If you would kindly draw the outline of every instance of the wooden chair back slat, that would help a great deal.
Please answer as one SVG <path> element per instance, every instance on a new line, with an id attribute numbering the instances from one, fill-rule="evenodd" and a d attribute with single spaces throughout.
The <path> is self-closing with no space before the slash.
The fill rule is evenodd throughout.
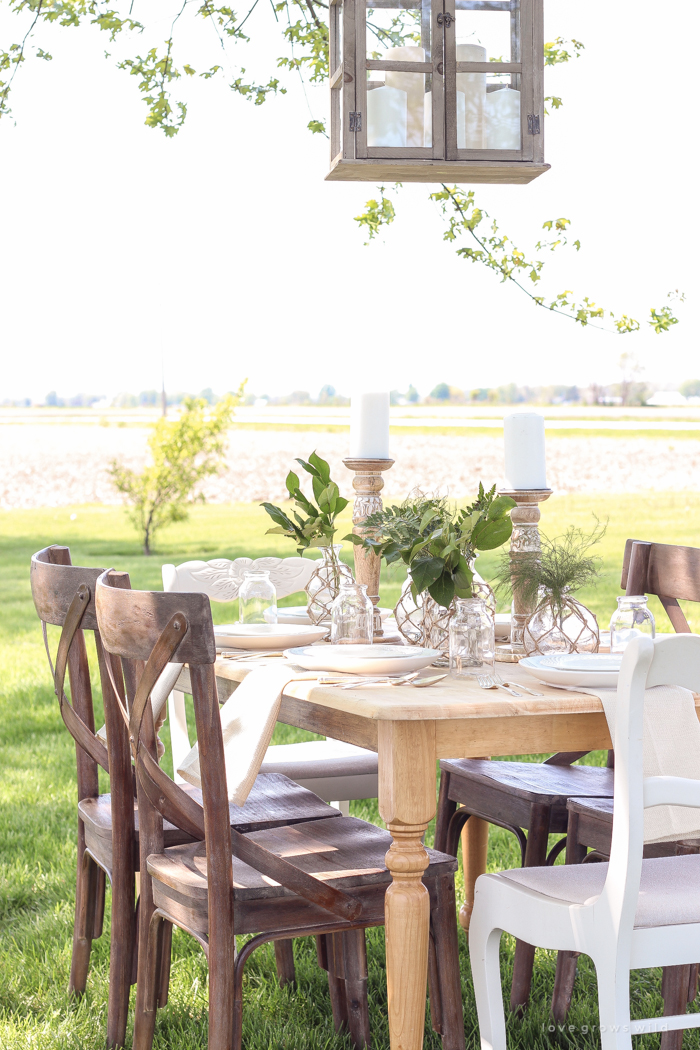
<path id="1" fill-rule="evenodd" d="M 128 660 L 148 660 L 163 630 L 175 614 L 184 614 L 186 609 L 191 626 L 178 651 L 178 661 L 198 665 L 216 662 L 216 649 L 210 603 L 206 594 L 193 594 L 183 595 L 176 592 L 153 592 L 120 589 L 115 583 L 120 573 L 110 570 L 101 576 L 101 582 L 97 583 L 96 604 L 103 642 L 107 650 Z M 105 609 L 100 610 L 100 602 L 106 603 Z"/>
<path id="2" fill-rule="evenodd" d="M 676 633 L 692 633 L 679 603 L 679 599 L 700 602 L 700 549 L 686 546 L 672 545 L 630 539 L 626 542 L 621 583 L 627 594 L 652 594 L 660 599 Z"/>
<path id="3" fill-rule="evenodd" d="M 30 580 L 33 599 L 38 616 L 43 622 L 56 626 L 63 626 L 67 613 L 78 587 L 82 583 L 90 588 L 91 599 L 83 617 L 81 626 L 83 630 L 97 630 L 97 622 L 94 603 L 95 582 L 105 569 L 73 566 L 70 562 L 69 548 L 53 545 L 43 549 L 32 556 L 30 566 Z"/>

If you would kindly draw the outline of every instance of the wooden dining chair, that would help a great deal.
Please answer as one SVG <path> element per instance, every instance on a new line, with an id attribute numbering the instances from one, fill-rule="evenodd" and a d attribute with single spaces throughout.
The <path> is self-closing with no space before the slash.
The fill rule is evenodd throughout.
<path id="1" fill-rule="evenodd" d="M 95 615 L 94 584 L 104 569 L 72 566 L 68 547 L 50 546 L 32 556 L 30 569 L 32 596 L 42 625 L 61 715 L 76 744 L 78 803 L 78 840 L 75 919 L 69 992 L 82 995 L 86 987 L 92 940 L 101 937 L 106 875 L 112 887 L 112 919 L 110 937 L 110 969 L 107 1046 L 124 1045 L 131 985 L 135 980 L 135 951 L 136 918 L 135 873 L 139 871 L 139 819 L 129 741 L 119 705 L 125 703 L 120 661 L 104 651 Z M 231 819 L 239 830 L 246 831 L 335 816 L 338 812 L 307 790 L 279 775 L 267 774 L 259 778 L 244 808 L 231 808 Z M 105 719 L 105 743 L 96 733 L 85 631 L 94 632 Z M 292 944 L 276 944 L 277 971 L 282 985 L 294 979 Z M 190 835 L 166 821 L 163 838 L 167 846 L 192 841 Z M 62 627 L 54 668 L 45 625 Z M 99 794 L 98 766 L 110 775 L 110 793 Z M 66 670 L 69 682 L 70 702 L 63 691 Z M 128 575 L 119 576 L 121 586 L 129 586 Z M 184 791 L 198 798 L 197 790 L 188 786 Z"/>
<path id="2" fill-rule="evenodd" d="M 688 635 L 691 631 L 678 600 L 700 602 L 700 549 L 641 541 L 627 540 L 623 563 L 622 584 L 628 594 L 656 595 L 660 600 L 676 633 Z M 613 821 L 613 799 L 569 798 L 567 805 L 568 814 L 566 864 L 601 861 L 609 859 Z M 698 967 L 667 967 L 664 972 L 662 991 L 667 1016 L 677 1014 L 685 1008 L 685 1002 L 694 1000 L 697 993 Z M 575 980 L 577 953 L 560 952 L 558 957 L 552 1008 L 554 1019 L 563 1024 L 569 1009 Z M 644 857 L 676 856 L 700 852 L 700 840 L 688 840 L 650 844 L 644 847 Z M 683 1031 L 671 1031 L 662 1034 L 662 1050 L 680 1050 Z"/>
<path id="3" fill-rule="evenodd" d="M 341 740 L 324 740 L 272 745 L 268 749 L 260 772 L 281 773 L 305 787 L 349 817 L 349 800 L 372 799 L 378 796 L 378 759 L 376 753 Z M 249 558 L 217 559 L 209 562 L 193 561 L 179 565 L 165 564 L 162 568 L 163 590 L 206 593 L 213 602 L 235 601 L 246 570 L 257 568 L 269 571 L 279 599 L 304 589 L 318 564 L 316 559 L 298 557 L 286 558 L 265 557 L 253 560 Z M 174 688 L 168 702 L 169 722 L 174 770 L 178 768 L 191 748 L 187 723 L 184 692 Z M 178 783 L 185 783 L 176 771 L 174 779 Z"/>
<path id="4" fill-rule="evenodd" d="M 643 857 L 644 812 L 654 806 L 700 807 L 700 780 L 668 775 L 645 777 L 643 767 L 643 721 L 646 691 L 657 686 L 677 686 L 700 692 L 700 636 L 672 635 L 652 640 L 644 635 L 632 639 L 624 652 L 616 697 L 615 813 L 609 863 L 516 869 L 479 877 L 469 939 L 471 961 L 482 1047 L 491 1050 L 507 1050 L 499 965 L 499 944 L 503 931 L 551 950 L 576 950 L 589 956 L 596 967 L 600 1036 L 603 1050 L 632 1050 L 632 1036 L 652 1032 L 670 1032 L 700 1026 L 700 1014 L 686 1013 L 684 1001 L 674 1015 L 632 1020 L 630 1013 L 630 971 L 672 965 L 688 967 L 696 959 L 700 940 L 700 856 Z"/>
<path id="5" fill-rule="evenodd" d="M 356 1048 L 370 1044 L 364 928 L 384 924 L 384 896 L 391 879 L 384 862 L 392 841 L 388 833 L 368 823 L 341 815 L 284 829 L 240 833 L 230 822 L 223 742 L 214 670 L 216 653 L 210 605 L 205 595 L 130 591 L 119 588 L 119 575 L 109 570 L 96 584 L 96 608 L 105 649 L 122 659 L 130 704 L 129 729 L 136 769 L 142 830 L 141 846 L 142 866 L 149 874 L 149 892 L 142 891 L 138 986 L 133 1050 L 151 1050 L 157 1007 L 163 1003 L 165 953 L 160 949 L 174 923 L 201 943 L 209 961 L 209 1050 L 240 1050 L 242 1034 L 242 978 L 247 957 L 262 943 L 301 936 L 316 936 L 320 964 L 328 969 L 334 1021 L 338 1030 L 346 1025 Z M 455 859 L 431 850 L 425 878 L 431 905 L 431 1009 L 434 1028 L 441 1032 L 446 1050 L 465 1050 L 454 898 Z M 149 694 L 166 664 L 175 660 L 188 663 L 197 728 L 202 786 L 201 802 L 170 779 L 157 763 Z M 162 827 L 166 819 L 200 841 L 165 849 Z M 237 955 L 234 934 L 254 935 Z"/>

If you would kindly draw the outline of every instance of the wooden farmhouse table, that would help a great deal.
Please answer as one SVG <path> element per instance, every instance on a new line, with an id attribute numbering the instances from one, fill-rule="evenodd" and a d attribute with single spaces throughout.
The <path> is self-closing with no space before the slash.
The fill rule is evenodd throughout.
<path id="1" fill-rule="evenodd" d="M 517 699 L 500 689 L 484 691 L 472 680 L 447 678 L 434 686 L 418 689 L 408 685 L 343 689 L 320 686 L 313 681 L 291 681 L 282 698 L 279 721 L 315 733 L 358 745 L 378 753 L 379 787 L 379 812 L 394 840 L 385 860 L 394 880 L 386 892 L 385 932 L 390 1038 L 392 1050 L 422 1050 L 429 945 L 429 898 L 421 877 L 429 861 L 421 839 L 436 810 L 436 763 L 438 759 L 545 753 L 611 748 L 611 741 L 601 701 L 594 695 L 541 685 L 516 665 L 507 665 L 508 681 L 521 681 L 544 694 L 541 698 L 526 694 Z M 218 658 L 215 667 L 219 698 L 223 703 L 256 664 Z M 188 673 L 185 668 L 176 688 L 189 693 Z"/>

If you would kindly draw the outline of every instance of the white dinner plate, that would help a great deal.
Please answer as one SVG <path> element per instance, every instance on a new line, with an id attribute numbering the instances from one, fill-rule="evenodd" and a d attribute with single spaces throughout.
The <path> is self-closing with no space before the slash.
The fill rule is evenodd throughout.
<path id="1" fill-rule="evenodd" d="M 497 641 L 509 640 L 510 636 L 511 620 L 511 613 L 495 613 L 495 637 Z"/>
<path id="2" fill-rule="evenodd" d="M 288 649 L 284 655 L 292 662 L 309 670 L 330 671 L 364 674 L 387 674 L 408 672 L 420 669 L 429 665 L 441 655 L 438 650 L 380 643 L 369 645 L 330 645 L 315 647 L 302 646 Z"/>
<path id="3" fill-rule="evenodd" d="M 541 655 L 520 659 L 519 664 L 539 681 L 558 686 L 575 686 L 588 687 L 595 686 L 616 687 L 622 656 L 620 654 L 582 653 L 580 654 L 553 654 L 545 656 Z"/>
<path id="4" fill-rule="evenodd" d="M 227 624 L 225 625 L 214 625 L 215 638 L 217 647 L 222 648 L 226 647 L 255 650 L 271 649 L 280 650 L 302 643 L 308 645 L 325 637 L 328 629 L 322 626 L 281 624 Z"/>
<path id="5" fill-rule="evenodd" d="M 302 605 L 300 606 L 278 607 L 278 623 L 285 624 L 289 624 L 310 625 L 311 621 L 307 611 L 307 606 Z M 391 616 L 393 611 L 392 609 L 379 608 L 380 615 L 383 620 Z"/>

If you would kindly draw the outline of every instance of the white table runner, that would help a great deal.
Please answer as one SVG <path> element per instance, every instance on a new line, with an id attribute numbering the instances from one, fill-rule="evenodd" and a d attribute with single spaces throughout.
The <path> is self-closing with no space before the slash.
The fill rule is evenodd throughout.
<path id="1" fill-rule="evenodd" d="M 674 776 L 700 780 L 700 722 L 697 716 L 692 691 L 679 687 L 658 686 L 645 691 L 644 710 L 643 750 L 644 776 Z M 700 810 L 682 807 L 662 806 L 644 810 L 644 842 L 650 843 L 692 838 L 700 838 Z M 580 691 L 598 696 L 602 702 L 614 748 L 615 733 L 617 689 L 587 688 Z"/>

